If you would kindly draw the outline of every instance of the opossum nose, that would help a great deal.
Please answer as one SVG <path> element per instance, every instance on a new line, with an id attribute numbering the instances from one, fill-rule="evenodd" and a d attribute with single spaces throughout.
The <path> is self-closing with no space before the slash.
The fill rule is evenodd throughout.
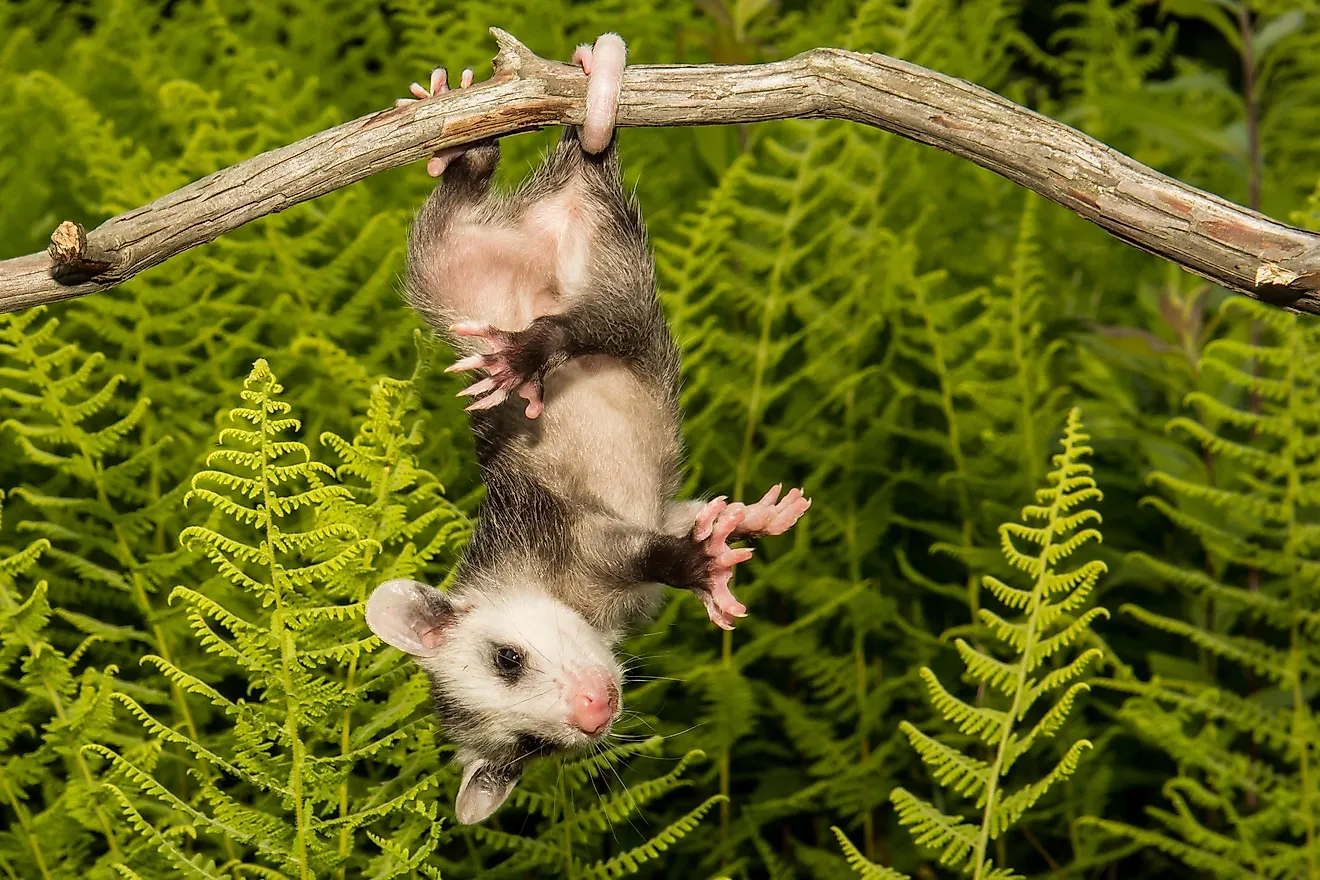
<path id="1" fill-rule="evenodd" d="M 606 674 L 590 674 L 582 677 L 578 682 L 571 699 L 570 720 L 573 725 L 588 735 L 595 735 L 607 727 L 616 712 L 618 703 L 617 692 L 612 682 Z"/>
<path id="2" fill-rule="evenodd" d="M 595 735 L 607 725 L 612 717 L 614 711 L 606 699 L 595 699 L 587 695 L 580 695 L 576 698 L 572 716 L 573 724 L 580 730 L 589 735 Z"/>

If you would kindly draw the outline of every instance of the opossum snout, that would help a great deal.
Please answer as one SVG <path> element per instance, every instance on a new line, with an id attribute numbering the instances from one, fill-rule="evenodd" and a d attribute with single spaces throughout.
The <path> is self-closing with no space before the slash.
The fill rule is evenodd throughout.
<path id="1" fill-rule="evenodd" d="M 608 670 L 601 666 L 581 672 L 569 685 L 569 723 L 587 735 L 598 735 L 608 727 L 618 710 L 619 694 Z"/>

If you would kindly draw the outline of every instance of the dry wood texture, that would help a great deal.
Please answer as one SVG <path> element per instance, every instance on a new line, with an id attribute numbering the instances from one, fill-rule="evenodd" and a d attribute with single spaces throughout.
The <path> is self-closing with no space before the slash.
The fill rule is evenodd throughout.
<path id="1" fill-rule="evenodd" d="M 1320 235 L 1289 226 L 1162 175 L 1069 127 L 1032 112 L 980 87 L 886 56 L 821 47 L 781 61 L 759 65 L 642 65 L 626 67 L 617 115 L 619 126 L 664 126 L 742 123 L 792 118 L 839 118 L 873 126 L 958 155 L 1004 176 L 1064 206 L 1130 244 L 1171 261 L 1224 287 L 1293 311 L 1320 313 Z M 250 222 L 356 182 L 372 174 L 426 158 L 437 149 L 553 125 L 581 124 L 586 80 L 577 66 L 541 59 L 507 33 L 492 28 L 499 45 L 492 78 L 473 87 L 354 120 L 222 170 L 88 231 L 68 220 L 55 231 L 48 251 L 0 262 L 0 312 L 106 290 L 171 257 Z"/>

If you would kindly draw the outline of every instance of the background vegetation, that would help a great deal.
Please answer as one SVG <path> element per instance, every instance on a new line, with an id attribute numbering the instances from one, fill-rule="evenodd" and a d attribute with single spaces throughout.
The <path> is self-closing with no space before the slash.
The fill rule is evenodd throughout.
<path id="1" fill-rule="evenodd" d="M 780 480 L 804 484 L 817 503 L 792 536 L 767 542 L 738 587 L 754 614 L 734 635 L 716 632 L 691 596 L 679 596 L 637 640 L 628 722 L 606 756 L 536 769 L 491 823 L 459 828 L 450 821 L 457 778 L 413 667 L 369 637 L 359 603 L 375 582 L 410 573 L 441 583 L 463 543 L 480 490 L 453 380 L 396 293 L 407 223 L 431 181 L 415 166 L 261 220 L 105 294 L 0 318 L 0 875 L 11 878 L 619 876 L 819 877 L 972 874 L 1068 877 L 1320 877 L 1320 726 L 1314 712 L 1320 649 L 1320 341 L 1316 323 L 1256 307 L 1127 247 L 1053 205 L 963 161 L 862 127 L 816 122 L 623 132 L 623 157 L 655 236 L 666 305 L 683 344 L 691 490 L 749 496 Z M 1320 229 L 1320 7 L 1312 0 L 1078 0 L 695 0 L 359 0 L 322 4 L 297 0 L 6 0 L 0 7 L 0 257 L 33 252 L 65 217 L 92 225 L 221 167 L 387 105 L 438 62 L 488 75 L 494 24 L 558 58 L 607 29 L 626 35 L 635 63 L 769 60 L 822 44 L 885 52 L 976 82 L 1063 120 L 1169 174 L 1297 224 Z M 521 177 L 557 131 L 508 139 L 504 177 Z"/>

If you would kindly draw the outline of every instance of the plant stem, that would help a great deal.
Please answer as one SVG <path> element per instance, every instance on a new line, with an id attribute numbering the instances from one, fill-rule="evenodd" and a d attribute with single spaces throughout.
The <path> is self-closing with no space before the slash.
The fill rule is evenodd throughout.
<path id="1" fill-rule="evenodd" d="M 51 875 L 46 863 L 36 835 L 31 826 L 30 815 L 26 807 L 13 790 L 7 776 L 0 774 L 0 785 L 3 789 L 6 798 L 14 812 L 22 829 L 41 875 L 46 880 L 51 880 Z"/>
<path id="2" fill-rule="evenodd" d="M 807 175 L 802 173 L 812 149 L 810 144 L 799 157 L 799 166 L 789 203 L 784 212 L 783 234 L 769 278 L 768 291 L 763 301 L 759 334 L 752 385 L 750 392 L 741 448 L 735 472 L 733 498 L 744 497 L 755 436 L 760 423 L 762 402 L 773 328 L 782 292 L 785 263 L 792 250 L 788 239 L 800 218 L 800 202 Z M 731 756 L 728 748 L 722 751 L 719 761 L 720 793 L 725 798 L 720 804 L 720 817 L 722 858 L 726 858 L 731 816 Z M 722 664 L 726 670 L 732 670 L 732 632 L 724 631 L 722 639 Z"/>
<path id="3" fill-rule="evenodd" d="M 1287 439 L 1282 450 L 1287 481 L 1285 494 L 1282 500 L 1287 537 L 1284 547 L 1291 614 L 1290 636 L 1287 666 L 1293 709 L 1291 737 L 1297 753 L 1300 794 L 1299 812 L 1302 818 L 1305 835 L 1308 880 L 1316 880 L 1320 875 L 1317 864 L 1315 819 L 1312 809 L 1309 758 L 1311 739 L 1309 716 L 1311 711 L 1302 687 L 1303 668 L 1306 653 L 1300 623 L 1303 613 L 1311 608 L 1304 592 L 1297 562 L 1302 554 L 1298 508 L 1302 491 L 1298 469 L 1298 446 L 1306 442 L 1297 423 L 1299 414 L 1312 405 L 1298 397 L 1297 365 L 1313 355 L 1307 351 L 1296 316 L 1290 322 L 1285 380 L 1288 388 L 1288 411 L 1290 415 Z"/>
<path id="4" fill-rule="evenodd" d="M 853 649 L 856 679 L 857 722 L 859 730 L 859 759 L 863 767 L 869 762 L 871 754 L 866 714 L 868 690 L 867 659 L 865 641 L 865 631 L 858 618 L 854 617 L 853 628 L 854 640 Z M 855 492 L 848 495 L 844 532 L 844 538 L 848 554 L 849 579 L 854 586 L 861 582 L 861 563 L 857 540 L 858 513 Z M 856 485 L 856 396 L 854 387 L 850 387 L 845 394 L 845 415 L 844 422 L 847 439 L 845 470 L 846 486 Z M 874 813 L 868 804 L 863 815 L 863 853 L 868 861 L 875 861 Z"/>
<path id="5" fill-rule="evenodd" d="M 274 556 L 274 549 L 278 544 L 278 537 L 274 522 L 279 506 L 272 501 L 271 488 L 274 478 L 269 474 L 270 458 L 267 448 L 271 434 L 269 428 L 269 400 L 270 386 L 270 380 L 255 404 L 260 407 L 260 476 L 265 517 L 263 533 L 271 555 L 269 566 L 275 611 L 272 615 L 272 628 L 278 641 L 281 659 L 281 681 L 287 708 L 285 727 L 290 743 L 290 767 L 289 790 L 295 811 L 295 828 L 294 855 L 302 880 L 308 880 L 311 876 L 307 859 L 307 826 L 306 805 L 302 796 L 302 766 L 304 758 L 304 747 L 299 737 L 299 701 L 295 693 L 293 668 L 297 664 L 295 638 L 285 621 L 285 605 L 282 594 L 285 584 L 283 568 Z"/>
<path id="6" fill-rule="evenodd" d="M 575 874 L 573 858 L 573 846 L 572 833 L 575 811 L 572 800 L 572 793 L 565 784 L 565 775 L 561 772 L 559 780 L 560 794 L 563 799 L 565 807 L 565 816 L 563 825 L 564 833 L 564 849 L 565 867 L 563 876 L 572 880 Z"/>
<path id="7" fill-rule="evenodd" d="M 1021 236 L 1019 244 L 1020 252 L 1015 261 L 1015 275 L 1010 301 L 1013 359 L 1017 374 L 1017 385 L 1021 392 L 1018 410 L 1023 470 L 1029 492 L 1040 483 L 1040 463 L 1036 446 L 1035 416 L 1038 400 L 1035 394 L 1037 372 L 1027 350 L 1030 341 L 1032 353 L 1040 353 L 1041 341 L 1026 339 L 1030 329 L 1027 323 L 1027 289 L 1030 283 L 1028 265 L 1030 257 L 1020 253 L 1028 242 L 1028 236 L 1035 236 L 1037 229 L 1035 222 L 1036 196 L 1028 192 L 1025 202 Z"/>
<path id="8" fill-rule="evenodd" d="M 27 822 L 22 819 L 26 810 L 4 776 L 0 776 L 0 780 L 4 785 L 5 791 L 33 846 L 34 855 L 46 878 L 50 876 Z M 122 859 L 110 822 L 100 804 L 93 799 L 92 807 L 112 856 L 117 861 Z M 67 718 L 63 698 L 47 678 L 41 684 L 62 727 Z M 81 750 L 74 747 L 72 754 L 74 762 L 91 792 L 100 787 Z M 0 596 L 9 612 L 13 612 L 16 607 L 14 599 L 7 590 L 0 590 Z M 37 654 L 39 645 L 25 634 L 24 641 L 30 655 Z"/>
<path id="9" fill-rule="evenodd" d="M 1256 91 L 1255 74 L 1254 37 L 1248 1 L 1241 0 L 1237 5 L 1239 31 L 1242 42 L 1241 58 L 1243 79 L 1243 89 L 1248 155 L 1248 204 L 1255 212 L 1260 210 L 1262 182 L 1259 135 L 1259 105 Z"/>
<path id="10" fill-rule="evenodd" d="M 390 494 L 390 479 L 400 454 L 398 434 L 392 434 L 383 456 L 385 463 L 375 485 L 375 495 L 371 509 L 383 512 Z M 341 755 L 349 752 L 352 715 L 351 709 L 345 709 L 342 717 L 341 744 Z M 342 859 L 347 859 L 350 853 L 351 840 L 347 823 L 340 830 L 339 853 Z M 349 812 L 349 789 L 347 777 L 340 785 L 340 816 L 345 819 Z M 375 520 L 370 539 L 383 546 L 387 537 L 383 532 L 385 521 L 384 515 Z M 350 660 L 346 678 L 346 687 L 351 691 L 354 686 L 358 660 L 356 656 Z M 366 582 L 362 581 L 355 600 L 360 603 L 366 600 Z M 397 420 L 407 408 L 407 404 L 399 404 L 391 414 Z M 346 880 L 347 864 L 340 868 L 340 880 Z"/>

